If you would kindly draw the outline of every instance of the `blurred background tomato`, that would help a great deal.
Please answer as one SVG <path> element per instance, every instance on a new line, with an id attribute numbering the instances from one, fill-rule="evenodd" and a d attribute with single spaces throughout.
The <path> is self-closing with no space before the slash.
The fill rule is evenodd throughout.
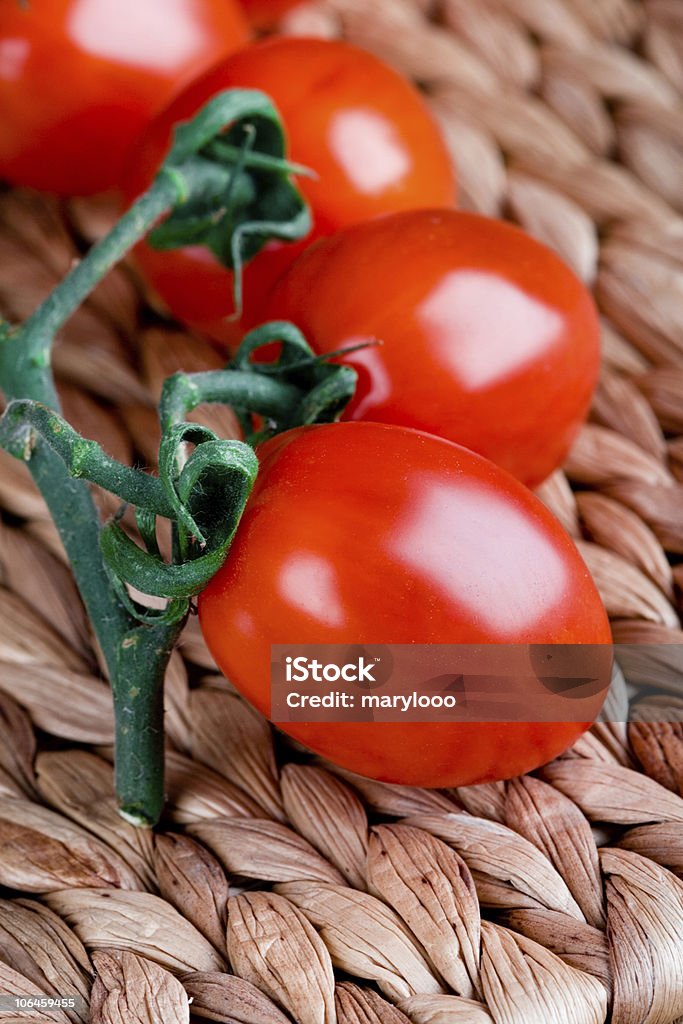
<path id="1" fill-rule="evenodd" d="M 17 0 L 2 0 L 0 16 L 0 175 L 11 182 L 65 195 L 88 195 L 119 184 L 125 154 L 151 119 L 175 93 L 214 62 L 248 42 L 249 32 L 244 13 L 236 0 L 34 0 L 22 6 Z"/>

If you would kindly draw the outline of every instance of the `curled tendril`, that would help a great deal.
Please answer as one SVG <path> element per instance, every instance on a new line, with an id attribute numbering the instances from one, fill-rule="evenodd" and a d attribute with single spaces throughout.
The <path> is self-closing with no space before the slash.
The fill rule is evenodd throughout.
<path id="1" fill-rule="evenodd" d="M 216 434 L 208 428 L 190 423 L 181 423 L 162 435 L 159 451 L 159 476 L 183 534 L 194 538 L 200 547 L 204 547 L 206 540 L 201 530 L 177 490 L 177 482 L 182 448 L 187 442 L 199 445 L 205 442 L 218 440 Z"/>
<path id="2" fill-rule="evenodd" d="M 164 439 L 164 481 L 177 514 L 178 548 L 182 561 L 170 564 L 163 561 L 152 535 L 151 519 L 143 519 L 143 535 L 149 549 L 143 550 L 127 535 L 118 522 L 112 521 L 103 527 L 100 542 L 106 566 L 121 585 L 129 584 L 142 593 L 169 599 L 169 607 L 155 617 L 181 615 L 182 604 L 201 591 L 222 565 L 255 479 L 259 464 L 253 450 L 241 442 L 220 440 L 207 429 L 184 423 L 169 437 Z M 179 470 L 178 448 L 190 439 L 198 445 Z M 133 609 L 135 616 L 148 622 L 150 612 Z"/>
<path id="3" fill-rule="evenodd" d="M 157 625 L 172 626 L 183 621 L 189 612 L 190 608 L 190 598 L 169 599 L 164 607 L 159 609 L 150 608 L 139 603 L 132 598 L 122 578 L 105 561 L 105 567 L 114 589 L 119 599 L 131 616 L 139 623 L 150 626 Z"/>
<path id="4" fill-rule="evenodd" d="M 151 553 L 161 557 L 156 531 L 156 514 L 151 510 L 144 508 L 136 508 L 135 513 L 136 523 L 144 545 L 147 550 Z"/>

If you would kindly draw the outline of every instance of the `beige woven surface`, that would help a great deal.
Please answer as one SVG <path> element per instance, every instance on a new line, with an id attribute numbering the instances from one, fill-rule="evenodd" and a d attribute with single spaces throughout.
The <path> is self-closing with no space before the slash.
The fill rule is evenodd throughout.
<path id="1" fill-rule="evenodd" d="M 451 792 L 407 790 L 333 773 L 287 747 L 275 754 L 270 728 L 217 677 L 193 619 L 167 676 L 168 812 L 157 835 L 137 831 L 117 817 L 111 789 L 112 713 L 88 627 L 44 506 L 21 466 L 0 454 L 0 565 L 0 883 L 9 889 L 0 904 L 0 993 L 92 993 L 92 1022 L 177 1023 L 191 1019 L 266 1024 L 535 1024 L 665 1024 L 683 1020 L 683 730 L 680 721 L 662 722 L 662 707 L 683 713 L 680 657 L 683 565 L 683 5 L 680 0 L 372 0 L 320 0 L 290 14 L 286 29 L 348 38 L 377 52 L 420 81 L 444 126 L 459 169 L 463 205 L 515 220 L 557 249 L 595 290 L 604 319 L 604 369 L 591 416 L 565 467 L 540 492 L 576 539 L 597 581 L 620 643 L 658 645 L 633 650 L 610 696 L 610 718 L 623 718 L 632 682 L 642 689 L 630 725 L 599 723 L 569 753 L 533 777 Z M 158 435 L 153 402 L 167 373 L 221 364 L 209 346 L 169 327 L 149 326 L 133 276 L 124 267 L 112 275 L 65 331 L 55 359 L 68 418 L 119 458 L 154 464 Z M 53 204 L 30 193 L 0 195 L 0 299 L 7 315 L 24 317 L 110 219 L 106 204 Z M 229 412 L 211 407 L 196 414 L 225 436 L 235 429 Z M 18 1018 L 0 1013 L 0 1020 L 88 1020 L 84 1013 Z"/>

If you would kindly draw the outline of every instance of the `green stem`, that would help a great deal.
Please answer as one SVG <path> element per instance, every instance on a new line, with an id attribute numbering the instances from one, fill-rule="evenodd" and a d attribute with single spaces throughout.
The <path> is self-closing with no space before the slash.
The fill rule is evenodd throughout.
<path id="1" fill-rule="evenodd" d="M 67 421 L 46 406 L 26 399 L 11 402 L 0 422 L 0 445 L 20 457 L 28 457 L 35 444 L 35 438 L 29 442 L 31 448 L 27 448 L 27 432 L 34 431 L 61 458 L 70 477 L 83 479 L 100 486 L 118 496 L 121 500 L 167 518 L 174 517 L 174 508 L 160 480 L 138 469 L 126 466 L 104 452 L 96 441 L 84 438 L 75 431 Z"/>
<path id="2" fill-rule="evenodd" d="M 57 410 L 60 406 L 49 370 L 52 344 L 56 333 L 79 307 L 100 281 L 150 229 L 161 216 L 183 197 L 182 180 L 179 175 L 163 170 L 147 192 L 135 202 L 107 236 L 94 246 L 83 260 L 78 263 L 22 326 L 4 331 L 0 343 L 0 382 L 6 398 L 31 398 Z"/>
<path id="3" fill-rule="evenodd" d="M 137 716 L 116 715 L 117 791 L 122 808 L 145 824 L 156 821 L 163 801 L 163 741 L 159 732 L 162 677 L 181 624 L 150 627 L 139 626 L 118 597 L 100 554 L 100 521 L 89 487 L 83 480 L 71 479 L 65 449 L 59 445 L 61 420 L 49 411 L 60 409 L 51 369 L 51 349 L 55 334 L 90 293 L 100 280 L 180 197 L 182 179 L 163 171 L 149 190 L 67 276 L 21 328 L 0 324 L 0 385 L 7 401 L 28 398 L 44 404 L 34 409 L 37 419 L 50 434 L 56 451 L 38 437 L 24 452 L 31 474 L 45 500 L 64 545 L 78 587 L 106 662 L 116 707 L 128 707 L 133 668 L 149 673 L 151 692 L 147 706 L 142 698 L 137 705 Z M 100 482 L 100 471 L 113 468 L 103 452 L 101 460 L 93 447 L 86 442 L 76 449 L 74 468 Z M 135 501 L 140 497 L 139 476 L 121 466 L 120 484 Z M 139 635 L 145 659 L 122 653 L 122 638 Z M 159 481 L 151 481 L 143 488 L 147 497 L 160 494 Z M 141 687 L 149 686 L 138 677 Z"/>
<path id="4" fill-rule="evenodd" d="M 32 453 L 28 464 L 31 474 L 47 505 L 69 559 L 75 579 L 107 664 L 112 688 L 116 690 L 117 680 L 115 669 L 117 653 L 117 637 L 126 632 L 134 623 L 117 598 L 99 553 L 100 526 L 97 511 L 86 483 L 70 478 L 60 457 L 44 443 L 39 443 Z"/>
<path id="5" fill-rule="evenodd" d="M 293 409 L 297 408 L 303 396 L 302 390 L 295 385 L 255 372 L 228 369 L 221 371 L 211 371 L 188 374 L 178 372 L 165 380 L 159 407 L 162 431 L 166 432 L 183 420 L 194 409 L 202 403 L 220 402 L 239 410 L 247 410 L 269 418 L 280 419 L 290 415 Z"/>
<path id="6" fill-rule="evenodd" d="M 116 674 L 119 684 L 114 691 L 114 704 L 117 727 L 115 769 L 117 793 L 121 815 L 135 826 L 152 827 L 162 814 L 164 796 L 164 745 L 163 698 L 164 678 L 167 664 L 184 623 L 183 619 L 172 626 L 137 626 L 127 632 L 120 641 Z"/>

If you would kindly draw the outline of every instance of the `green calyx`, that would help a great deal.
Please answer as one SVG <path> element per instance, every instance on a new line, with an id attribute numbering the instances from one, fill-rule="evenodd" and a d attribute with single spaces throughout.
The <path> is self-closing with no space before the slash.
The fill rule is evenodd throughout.
<path id="1" fill-rule="evenodd" d="M 205 245 L 220 262 L 234 272 L 236 313 L 241 312 L 241 277 L 243 265 L 255 256 L 271 238 L 294 242 L 310 232 L 311 220 L 308 208 L 292 181 L 292 175 L 311 174 L 307 169 L 286 160 L 284 134 L 276 109 L 264 94 L 253 90 L 228 90 L 216 95 L 191 122 L 182 124 L 176 129 L 174 144 L 159 174 L 173 177 L 184 199 L 164 221 L 149 234 L 148 240 L 155 248 L 163 250 L 192 245 Z"/>
<path id="2" fill-rule="evenodd" d="M 160 418 L 163 432 L 170 431 L 200 404 L 217 402 L 230 405 L 239 416 L 247 443 L 254 445 L 274 434 L 297 426 L 335 421 L 353 396 L 357 380 L 357 373 L 352 367 L 329 362 L 330 355 L 316 356 L 297 327 L 288 322 L 274 321 L 262 325 L 246 335 L 233 359 L 223 371 L 200 372 L 191 374 L 177 373 L 165 381 L 160 402 Z M 260 350 L 275 345 L 280 347 L 272 361 L 253 362 L 253 357 Z M 256 416 L 266 424 L 258 429 L 254 426 Z"/>

